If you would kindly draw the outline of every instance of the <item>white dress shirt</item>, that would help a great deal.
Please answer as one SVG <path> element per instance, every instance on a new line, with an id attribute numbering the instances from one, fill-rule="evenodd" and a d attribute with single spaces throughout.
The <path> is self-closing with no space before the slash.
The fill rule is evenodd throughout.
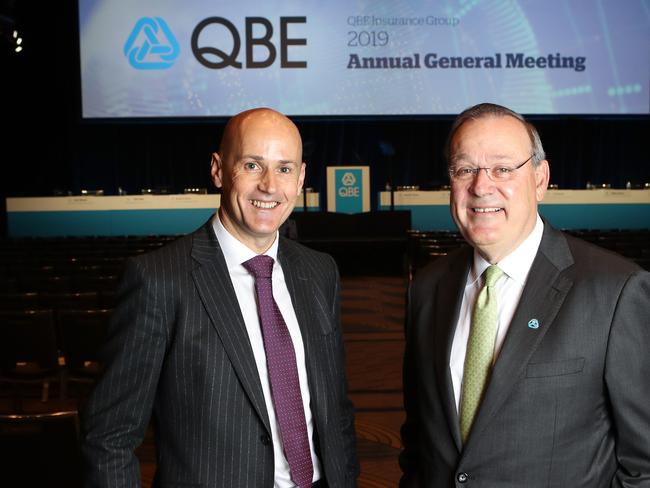
<path id="1" fill-rule="evenodd" d="M 262 387 L 271 429 L 274 450 L 275 470 L 275 488 L 294 488 L 295 484 L 291 481 L 289 466 L 284 453 L 272 398 L 262 333 L 259 320 L 253 276 L 243 267 L 242 263 L 258 255 L 234 237 L 226 230 L 217 215 L 213 220 L 213 225 L 217 239 L 222 250 L 247 330 Z M 304 346 L 300 330 L 282 269 L 277 259 L 278 237 L 276 232 L 276 238 L 271 248 L 264 253 L 274 259 L 272 278 L 273 295 L 288 328 L 295 351 L 300 387 L 307 426 L 310 449 L 313 466 L 313 480 L 319 480 L 321 476 L 320 463 L 315 453 L 313 442 L 313 420 L 310 407 L 310 397 L 305 360 Z"/>
<path id="2" fill-rule="evenodd" d="M 497 291 L 498 321 L 493 360 L 493 364 L 500 352 L 513 316 L 518 304 L 531 267 L 540 245 L 543 233 L 543 223 L 538 214 L 534 229 L 528 237 L 510 254 L 501 260 L 497 265 L 505 273 L 496 283 Z M 474 259 L 472 268 L 468 275 L 453 340 L 449 364 L 450 368 L 457 412 L 459 410 L 464 364 L 471 325 L 472 308 L 484 281 L 482 274 L 490 264 L 474 250 Z"/>

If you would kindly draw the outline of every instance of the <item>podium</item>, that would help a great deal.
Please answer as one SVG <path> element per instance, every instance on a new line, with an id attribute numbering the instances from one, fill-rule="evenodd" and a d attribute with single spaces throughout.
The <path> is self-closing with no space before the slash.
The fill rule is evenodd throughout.
<path id="1" fill-rule="evenodd" d="M 327 209 L 330 212 L 345 213 L 361 213 L 370 211 L 370 171 L 368 166 L 329 166 L 327 169 Z"/>

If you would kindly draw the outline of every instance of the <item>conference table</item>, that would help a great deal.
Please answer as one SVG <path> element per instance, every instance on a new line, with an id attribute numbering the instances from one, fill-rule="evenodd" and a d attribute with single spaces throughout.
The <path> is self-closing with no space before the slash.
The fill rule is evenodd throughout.
<path id="1" fill-rule="evenodd" d="M 540 214 L 556 227 L 563 229 L 650 229 L 650 189 L 629 190 L 609 189 L 569 190 L 549 189 L 539 207 Z M 423 231 L 438 230 L 456 230 L 449 208 L 449 191 L 398 191 L 393 193 L 394 210 L 411 210 L 411 228 Z M 379 210 L 390 210 L 391 192 L 379 192 Z"/>
<path id="2" fill-rule="evenodd" d="M 220 203 L 220 194 L 180 194 L 158 195 L 139 195 L 105 196 L 20 197 L 6 199 L 8 235 L 14 237 L 159 235 L 185 234 L 197 228 L 211 216 Z M 640 190 L 595 189 L 591 190 L 552 190 L 547 191 L 545 198 L 540 205 L 540 213 L 556 227 L 566 229 L 650 229 L 650 189 Z M 411 229 L 424 231 L 439 230 L 457 230 L 449 212 L 449 191 L 398 191 L 393 193 L 394 210 L 411 212 Z M 305 201 L 303 196 L 297 196 L 295 212 L 320 212 L 319 192 L 307 192 Z M 391 192 L 379 192 L 379 211 L 390 210 Z"/>
<path id="3" fill-rule="evenodd" d="M 96 196 L 92 195 L 49 197 L 23 197 L 6 199 L 8 235 L 12 237 L 102 236 L 149 235 L 176 235 L 189 233 L 207 221 L 220 205 L 220 194 L 188 194 Z M 320 205 L 318 192 L 307 192 L 305 201 L 302 194 L 297 197 L 295 211 L 317 211 Z"/>

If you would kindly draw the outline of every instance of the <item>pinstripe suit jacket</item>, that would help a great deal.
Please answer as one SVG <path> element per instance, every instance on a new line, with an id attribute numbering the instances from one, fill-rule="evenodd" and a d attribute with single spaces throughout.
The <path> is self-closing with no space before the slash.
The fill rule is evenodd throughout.
<path id="1" fill-rule="evenodd" d="M 461 439 L 449 364 L 452 343 L 466 280 L 472 261 L 472 248 L 465 248 L 421 270 L 411 287 L 409 300 L 404 378 L 405 406 L 408 418 L 402 430 L 404 449 L 399 459 L 404 473 L 401 488 L 440 488 L 468 486 L 474 488 L 650 488 L 650 313 L 650 274 L 627 260 L 558 231 L 545 222 L 543 237 L 466 444 Z"/>
<path id="2" fill-rule="evenodd" d="M 134 448 L 140 444 L 153 412 L 157 453 L 157 470 L 153 486 L 168 487 L 273 488 L 274 463 L 269 420 L 250 342 L 222 253 L 210 222 L 200 229 L 155 252 L 128 260 L 120 291 L 120 301 L 112 319 L 104 357 L 106 368 L 82 414 L 83 441 L 87 486 L 108 487 L 139 486 L 140 474 Z M 331 487 L 355 486 L 358 473 L 352 407 L 347 397 L 339 313 L 339 278 L 333 259 L 281 237 L 278 254 L 303 337 L 315 430 L 315 446 L 323 467 L 323 473 Z"/>

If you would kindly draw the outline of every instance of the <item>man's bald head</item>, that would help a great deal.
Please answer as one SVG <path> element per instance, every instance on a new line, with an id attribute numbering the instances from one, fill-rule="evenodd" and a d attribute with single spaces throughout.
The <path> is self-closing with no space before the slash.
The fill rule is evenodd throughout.
<path id="1" fill-rule="evenodd" d="M 287 138 L 293 139 L 297 142 L 300 153 L 300 160 L 302 157 L 302 142 L 300 134 L 295 124 L 287 117 L 283 114 L 275 110 L 264 107 L 247 110 L 232 117 L 225 126 L 220 145 L 219 153 L 222 158 L 227 159 L 233 150 L 233 146 L 239 143 L 247 130 L 253 127 L 262 129 L 266 128 L 285 132 Z"/>

